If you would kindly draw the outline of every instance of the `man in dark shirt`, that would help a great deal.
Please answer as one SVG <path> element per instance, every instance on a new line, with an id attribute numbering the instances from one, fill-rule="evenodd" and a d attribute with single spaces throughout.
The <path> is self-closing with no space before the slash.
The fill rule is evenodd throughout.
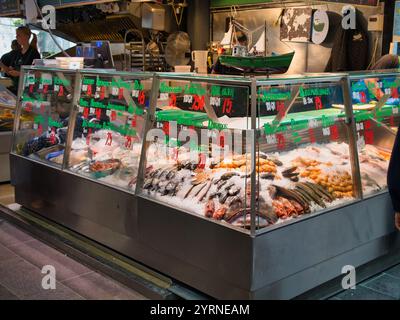
<path id="1" fill-rule="evenodd" d="M 18 44 L 17 40 L 13 40 L 11 46 L 11 51 L 3 55 L 0 59 L 0 60 L 3 66 L 10 67 L 19 55 L 21 50 L 21 46 Z"/>

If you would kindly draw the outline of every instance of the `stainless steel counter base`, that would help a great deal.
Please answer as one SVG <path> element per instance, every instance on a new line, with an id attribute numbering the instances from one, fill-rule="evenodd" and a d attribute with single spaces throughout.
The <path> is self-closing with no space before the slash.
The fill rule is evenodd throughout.
<path id="1" fill-rule="evenodd" d="M 388 195 L 385 193 L 340 209 L 314 216 L 283 227 L 260 234 L 253 238 L 246 234 L 224 226 L 130 194 L 15 156 L 11 154 L 12 181 L 16 191 L 16 202 L 58 223 L 203 292 L 218 299 L 290 299 L 341 275 L 342 267 L 346 265 L 360 266 L 379 257 L 400 246 L 399 236 L 394 233 L 393 214 Z"/>
<path id="2" fill-rule="evenodd" d="M 11 148 L 12 138 L 12 131 L 6 131 L 4 132 L 0 132 L 0 183 L 2 182 L 6 182 L 10 181 L 10 172 L 9 153 Z"/>

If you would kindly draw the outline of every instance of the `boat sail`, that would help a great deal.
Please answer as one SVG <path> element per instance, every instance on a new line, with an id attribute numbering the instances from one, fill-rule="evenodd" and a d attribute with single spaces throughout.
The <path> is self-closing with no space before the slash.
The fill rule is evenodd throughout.
<path id="1" fill-rule="evenodd" d="M 266 40 L 266 34 L 264 30 L 260 37 L 256 43 L 249 52 L 251 54 L 255 53 L 253 52 L 255 51 L 259 53 L 264 53 L 266 50 L 265 46 Z"/>
<path id="2" fill-rule="evenodd" d="M 231 45 L 233 32 L 233 24 L 230 24 L 230 27 L 228 31 L 224 36 L 220 43 L 220 45 L 224 46 Z"/>

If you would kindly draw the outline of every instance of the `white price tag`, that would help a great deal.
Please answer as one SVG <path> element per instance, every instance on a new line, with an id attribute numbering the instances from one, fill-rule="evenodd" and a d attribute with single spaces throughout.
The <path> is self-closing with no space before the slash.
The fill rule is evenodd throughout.
<path id="1" fill-rule="evenodd" d="M 59 92 L 60 88 L 59 90 L 59 85 L 54 85 L 54 90 L 55 92 Z"/>
<path id="2" fill-rule="evenodd" d="M 330 136 L 331 132 L 330 133 L 330 128 L 328 127 L 329 128 L 325 128 L 321 129 L 323 130 L 323 135 L 326 136 Z"/>
<path id="3" fill-rule="evenodd" d="M 211 106 L 220 107 L 221 105 L 221 98 L 219 97 L 210 97 L 210 104 Z"/>
<path id="4" fill-rule="evenodd" d="M 84 112 L 84 107 L 79 107 L 79 112 L 82 113 Z"/>
<path id="5" fill-rule="evenodd" d="M 399 108 L 397 107 L 393 107 L 392 110 L 392 114 L 398 114 L 399 112 Z"/>
<path id="6" fill-rule="evenodd" d="M 167 93 L 161 93 L 160 96 L 160 100 L 168 100 L 169 98 L 169 94 Z"/>
<path id="7" fill-rule="evenodd" d="M 42 90 L 43 88 L 43 84 L 41 84 L 43 83 L 39 84 L 39 89 Z"/>
<path id="8" fill-rule="evenodd" d="M 266 102 L 266 105 L 267 111 L 275 111 L 276 109 L 275 102 Z"/>
<path id="9" fill-rule="evenodd" d="M 191 95 L 184 95 L 183 103 L 193 103 L 193 96 Z"/>
<path id="10" fill-rule="evenodd" d="M 82 85 L 82 91 L 85 92 L 88 90 L 88 85 Z"/>
<path id="11" fill-rule="evenodd" d="M 90 108 L 90 114 L 94 114 L 95 112 L 95 108 Z"/>
<path id="12" fill-rule="evenodd" d="M 359 150 L 360 150 L 364 148 L 365 146 L 365 141 L 364 136 L 363 136 L 359 134 L 358 133 L 357 146 Z"/>
<path id="13" fill-rule="evenodd" d="M 318 126 L 318 120 L 316 119 L 310 119 L 308 123 L 308 127 L 312 129 L 317 128 Z"/>
<path id="14" fill-rule="evenodd" d="M 36 123 L 34 123 L 33 127 L 36 131 L 38 128 L 38 124 Z"/>
<path id="15" fill-rule="evenodd" d="M 385 94 L 391 94 L 391 89 L 390 88 L 386 88 L 384 91 Z"/>
<path id="16" fill-rule="evenodd" d="M 117 96 L 119 93 L 119 89 L 116 87 L 112 87 L 112 95 Z"/>
<path id="17" fill-rule="evenodd" d="M 107 110 L 106 113 L 107 116 L 111 116 L 111 110 Z"/>
<path id="18" fill-rule="evenodd" d="M 267 144 L 276 144 L 277 142 L 277 140 L 275 135 L 266 135 L 266 138 Z"/>
<path id="19" fill-rule="evenodd" d="M 132 93 L 132 97 L 136 98 L 140 97 L 139 96 L 140 91 L 138 90 L 133 90 Z"/>

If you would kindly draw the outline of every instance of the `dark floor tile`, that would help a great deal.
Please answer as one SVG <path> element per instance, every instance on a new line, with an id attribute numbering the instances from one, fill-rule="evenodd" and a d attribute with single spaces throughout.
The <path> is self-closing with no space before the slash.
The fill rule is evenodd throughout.
<path id="1" fill-rule="evenodd" d="M 42 274 L 40 269 L 25 261 L 21 258 L 6 261 L 0 264 L 0 283 L 19 298 L 22 299 L 45 295 L 49 295 L 50 293 L 42 288 L 42 280 L 44 275 Z M 58 297 L 62 295 L 63 293 L 68 292 L 68 297 L 72 295 L 71 291 L 63 285 L 59 283 L 51 294 Z"/>
<path id="2" fill-rule="evenodd" d="M 63 284 L 67 286 L 80 295 L 87 299 L 94 300 L 142 300 L 146 298 L 138 293 L 125 287 L 117 282 L 103 276 L 97 273 L 92 273 L 87 275 L 86 275 L 63 282 Z"/>
<path id="3" fill-rule="evenodd" d="M 398 265 L 386 271 L 385 272 L 385 273 L 400 279 L 400 265 Z"/>
<path id="4" fill-rule="evenodd" d="M 17 244 L 29 241 L 34 240 L 34 238 L 28 234 L 17 228 L 5 221 L 1 221 L 3 222 L 0 222 L 0 242 L 3 246 L 8 247 Z"/>
<path id="5" fill-rule="evenodd" d="M 355 290 L 347 290 L 340 294 L 334 297 L 341 300 L 394 300 L 394 298 L 386 295 L 382 293 L 377 292 L 368 288 L 358 285 Z"/>
<path id="6" fill-rule="evenodd" d="M 385 274 L 382 275 L 367 282 L 362 284 L 365 287 L 381 293 L 392 297 L 396 299 L 400 299 L 400 281 L 399 279 L 389 275 Z"/>
<path id="7" fill-rule="evenodd" d="M 6 260 L 15 259 L 19 257 L 13 253 L 13 252 L 2 245 L 0 243 L 0 263 L 6 261 Z"/>
<path id="8" fill-rule="evenodd" d="M 62 281 L 91 272 L 90 269 L 65 255 L 49 246 L 37 240 L 28 242 L 9 247 L 9 249 L 29 262 L 41 269 L 46 265 L 51 265 L 55 267 L 56 271 L 56 277 L 57 281 Z"/>
<path id="9" fill-rule="evenodd" d="M 19 300 L 19 298 L 9 291 L 9 290 L 4 287 L 0 285 L 0 301 L 9 300 Z"/>

